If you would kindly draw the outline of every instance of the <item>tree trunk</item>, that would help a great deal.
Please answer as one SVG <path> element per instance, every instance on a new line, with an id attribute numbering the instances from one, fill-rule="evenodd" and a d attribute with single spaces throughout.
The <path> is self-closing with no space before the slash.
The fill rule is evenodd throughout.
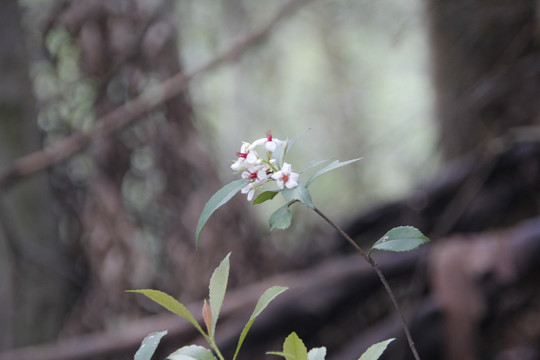
<path id="1" fill-rule="evenodd" d="M 66 308 L 71 285 L 69 281 L 71 269 L 64 256 L 65 250 L 59 240 L 54 201 L 46 174 L 41 174 L 17 184 L 7 192 L 1 194 L 0 203 L 0 322 L 2 329 L 0 333 L 0 348 L 10 348 L 54 339 L 59 331 Z M 0 97 L 0 167 L 4 166 L 16 158 L 41 147 L 41 139 L 36 120 L 36 108 L 29 76 L 29 63 L 21 23 L 21 14 L 16 0 L 0 1 Z M 64 294 L 60 298 L 55 294 Z"/>
<path id="2" fill-rule="evenodd" d="M 205 227 L 197 250 L 195 243 L 195 226 L 204 204 L 220 186 L 211 156 L 193 123 L 188 95 L 184 93 L 171 99 L 121 132 L 93 145 L 89 153 L 93 163 L 93 173 L 86 180 L 83 196 L 76 199 L 83 236 L 79 242 L 81 257 L 89 273 L 86 289 L 70 318 L 65 335 L 100 329 L 120 318 L 132 317 L 141 312 L 141 305 L 147 307 L 148 303 L 137 295 L 125 294 L 123 290 L 137 288 L 157 288 L 189 302 L 207 295 L 207 287 L 211 272 L 228 252 L 232 251 L 231 285 L 249 282 L 278 267 L 266 245 L 258 241 L 243 199 L 233 199 L 224 211 L 218 211 Z M 101 2 L 81 0 L 70 3 L 57 17 L 75 40 L 79 51 L 83 76 L 93 79 L 97 95 L 95 105 L 96 118 L 107 113 L 139 93 L 153 82 L 165 80 L 181 70 L 178 60 L 176 29 L 170 15 L 174 13 L 173 1 L 133 2 L 113 1 Z M 150 307 L 149 311 L 159 311 L 159 307 Z"/>
<path id="3" fill-rule="evenodd" d="M 540 60 L 538 40 L 537 1 L 531 0 L 469 1 L 465 0 L 453 1 L 429 0 L 427 4 L 430 23 L 434 78 L 437 96 L 437 106 L 441 147 L 448 160 L 476 149 L 487 140 L 504 134 L 511 128 L 539 123 L 540 105 L 536 99 L 540 89 Z"/>

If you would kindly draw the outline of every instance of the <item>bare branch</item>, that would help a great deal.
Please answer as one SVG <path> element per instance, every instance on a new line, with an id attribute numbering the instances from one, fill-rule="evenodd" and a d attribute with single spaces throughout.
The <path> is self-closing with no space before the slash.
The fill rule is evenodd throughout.
<path id="1" fill-rule="evenodd" d="M 202 75 L 224 64 L 237 60 L 247 52 L 252 47 L 262 42 L 278 23 L 289 15 L 298 7 L 310 0 L 291 0 L 280 8 L 274 16 L 263 26 L 258 30 L 250 34 L 242 41 L 233 46 L 193 71 L 188 73 L 178 73 L 160 84 L 151 87 L 136 97 L 97 120 L 97 125 L 89 132 L 76 132 L 56 144 L 21 157 L 0 171 L 0 191 L 21 178 L 43 170 L 74 155 L 83 150 L 95 140 L 108 136 L 132 122 L 138 117 L 182 92 L 195 77 Z"/>

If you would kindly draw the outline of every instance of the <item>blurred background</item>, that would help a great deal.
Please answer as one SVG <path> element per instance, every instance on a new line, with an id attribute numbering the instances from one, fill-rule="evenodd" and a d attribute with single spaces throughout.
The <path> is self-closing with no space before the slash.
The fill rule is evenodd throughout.
<path id="1" fill-rule="evenodd" d="M 240 194 L 212 217 L 195 247 L 195 226 L 205 202 L 222 186 L 238 177 L 229 168 L 242 142 L 262 138 L 268 129 L 280 140 L 301 135 L 287 158 L 295 170 L 305 168 L 312 160 L 364 158 L 359 162 L 323 176 L 310 187 L 316 205 L 338 223 L 365 249 L 396 225 L 414 225 L 431 238 L 432 244 L 408 254 L 374 254 L 399 297 L 422 359 L 540 359 L 540 297 L 538 256 L 540 252 L 540 145 L 539 110 L 540 70 L 538 5 L 536 1 L 332 0 L 254 2 L 241 0 L 4 0 L 0 2 L 0 316 L 0 359 L 130 359 L 147 332 L 169 329 L 157 358 L 164 358 L 177 347 L 201 340 L 185 323 L 140 296 L 123 292 L 128 289 L 153 288 L 168 292 L 199 314 L 213 268 L 231 251 L 231 292 L 218 327 L 218 340 L 226 353 L 234 352 L 235 341 L 259 296 L 270 285 L 287 285 L 291 288 L 257 321 L 239 359 L 262 358 L 265 351 L 279 350 L 286 335 L 295 330 L 309 347 L 327 346 L 329 359 L 356 359 L 371 343 L 396 336 L 384 358 L 412 359 L 397 317 L 374 272 L 316 214 L 297 205 L 291 229 L 269 233 L 267 218 L 283 201 L 253 206 Z M 144 102 L 138 95 L 181 72 L 190 74 L 240 42 L 234 55 L 189 79 L 186 87 L 166 90 L 166 99 Z M 121 121 L 125 124 L 104 135 L 96 130 Z"/>

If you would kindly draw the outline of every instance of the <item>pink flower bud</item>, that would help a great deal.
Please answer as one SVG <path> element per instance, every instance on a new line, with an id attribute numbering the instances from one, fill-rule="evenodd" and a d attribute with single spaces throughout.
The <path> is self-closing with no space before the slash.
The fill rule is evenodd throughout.
<path id="1" fill-rule="evenodd" d="M 204 300 L 204 302 L 202 310 L 202 314 L 204 322 L 208 331 L 209 335 L 211 335 L 210 333 L 212 329 L 212 314 L 211 309 L 206 300 Z"/>

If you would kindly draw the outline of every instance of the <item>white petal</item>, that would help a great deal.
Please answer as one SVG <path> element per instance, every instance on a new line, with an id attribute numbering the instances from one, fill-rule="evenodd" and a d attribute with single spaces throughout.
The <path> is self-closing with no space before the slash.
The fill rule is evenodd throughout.
<path id="1" fill-rule="evenodd" d="M 257 153 L 253 151 L 250 151 L 247 156 L 246 159 L 247 162 L 252 164 L 256 162 L 258 158 Z"/>
<path id="2" fill-rule="evenodd" d="M 276 179 L 277 185 L 279 189 L 284 189 L 284 183 L 282 179 L 280 178 L 278 179 Z"/>
<path id="3" fill-rule="evenodd" d="M 241 193 L 244 194 L 248 193 L 251 189 L 252 191 L 252 184 L 250 183 L 248 184 L 244 187 L 241 189 Z"/>
<path id="4" fill-rule="evenodd" d="M 268 141 L 270 142 L 266 142 L 265 147 L 266 150 L 272 152 L 274 152 L 276 148 L 276 143 L 273 141 Z"/>
<path id="5" fill-rule="evenodd" d="M 252 189 L 248 192 L 247 199 L 249 201 L 251 201 L 253 199 L 255 192 L 255 191 L 256 190 Z"/>
<path id="6" fill-rule="evenodd" d="M 244 171 L 243 173 L 242 171 L 241 177 L 244 179 L 248 179 L 250 176 L 251 175 L 250 172 L 246 171 Z"/>
<path id="7" fill-rule="evenodd" d="M 285 185 L 288 189 L 291 189 L 297 186 L 298 184 L 297 182 L 291 179 L 289 179 Z"/>
<path id="8" fill-rule="evenodd" d="M 267 175 L 265 170 L 264 169 L 262 170 L 257 171 L 257 178 L 261 180 L 264 180 L 268 178 L 268 175 Z"/>
<path id="9" fill-rule="evenodd" d="M 268 140 L 265 138 L 255 140 L 250 146 L 249 144 L 249 150 L 253 150 L 257 146 L 265 144 L 265 142 Z"/>
<path id="10" fill-rule="evenodd" d="M 271 175 L 271 178 L 275 180 L 280 180 L 283 176 L 283 175 L 282 171 L 279 171 Z"/>
<path id="11" fill-rule="evenodd" d="M 290 174 L 291 172 L 291 165 L 288 163 L 284 162 L 283 166 L 281 170 L 284 174 Z"/>
<path id="12" fill-rule="evenodd" d="M 238 171 L 242 170 L 243 166 L 244 159 L 243 158 L 239 158 L 236 162 L 231 165 L 231 168 L 236 171 Z"/>

